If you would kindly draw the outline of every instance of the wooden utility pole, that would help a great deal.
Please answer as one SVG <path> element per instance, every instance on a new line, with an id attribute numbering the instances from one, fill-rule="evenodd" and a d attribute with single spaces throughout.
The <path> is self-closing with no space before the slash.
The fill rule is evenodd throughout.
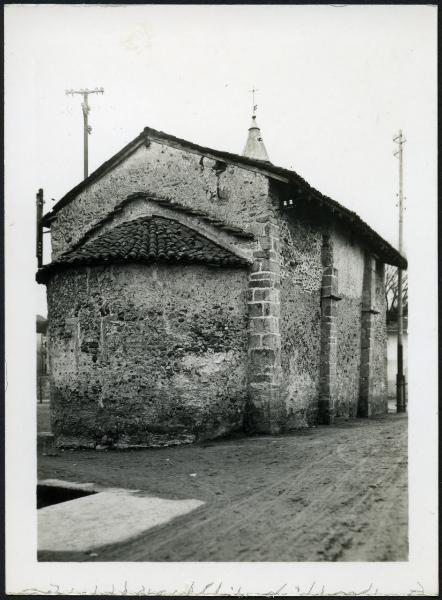
<path id="1" fill-rule="evenodd" d="M 87 178 L 88 174 L 88 135 L 92 132 L 92 128 L 88 125 L 88 113 L 90 112 L 90 108 L 88 102 L 88 95 L 90 94 L 99 93 L 104 94 L 104 88 L 96 88 L 93 90 L 84 89 L 76 90 L 67 90 L 66 95 L 82 94 L 83 98 L 82 106 L 83 116 L 83 121 L 84 129 L 83 133 L 84 137 L 84 178 Z"/>
<path id="2" fill-rule="evenodd" d="M 43 190 L 39 189 L 36 195 L 36 253 L 38 268 L 42 267 L 43 255 L 43 230 L 41 222 L 43 214 L 43 207 L 44 203 Z"/>
<path id="3" fill-rule="evenodd" d="M 401 268 L 398 268 L 398 300 L 397 323 L 397 367 L 396 388 L 397 392 L 396 399 L 396 408 L 398 413 L 406 412 L 406 385 L 405 376 L 403 370 L 403 273 Z M 403 193 L 403 146 L 406 140 L 403 136 L 402 130 L 400 130 L 398 135 L 392 139 L 398 145 L 398 149 L 395 153 L 399 160 L 399 190 L 398 194 L 399 210 L 399 243 L 398 248 L 400 253 L 403 253 Z"/>

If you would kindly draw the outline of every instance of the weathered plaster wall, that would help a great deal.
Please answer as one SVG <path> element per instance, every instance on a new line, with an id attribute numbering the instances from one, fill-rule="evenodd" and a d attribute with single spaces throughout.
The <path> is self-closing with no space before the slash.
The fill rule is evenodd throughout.
<path id="1" fill-rule="evenodd" d="M 264 175 L 247 169 L 225 164 L 203 156 L 153 141 L 148 147 L 142 146 L 123 162 L 96 182 L 92 183 L 75 198 L 58 212 L 56 220 L 51 224 L 51 235 L 53 258 L 73 245 L 82 235 L 130 194 L 144 192 L 161 197 L 166 197 L 196 209 L 200 209 L 233 225 L 254 231 L 253 224 L 268 213 L 268 178 Z"/>
<path id="2" fill-rule="evenodd" d="M 211 269 L 203 266 L 164 266 L 123 265 L 108 267 L 92 267 L 67 271 L 54 275 L 48 285 L 52 428 L 60 444 L 94 446 L 98 444 L 123 446 L 136 444 L 153 445 L 189 442 L 207 437 L 215 437 L 242 427 L 247 391 L 247 315 L 246 294 L 248 274 L 246 270 Z"/>
<path id="3" fill-rule="evenodd" d="M 358 408 L 361 348 L 361 314 L 363 287 L 364 259 L 364 253 L 359 244 L 341 231 L 337 227 L 333 227 L 331 233 L 331 241 L 333 245 L 333 258 L 334 268 L 337 269 L 338 294 L 341 298 L 336 304 L 336 317 L 337 347 L 335 417 L 356 417 Z"/>
<path id="4" fill-rule="evenodd" d="M 293 216 L 283 215 L 280 221 L 280 248 L 281 308 L 280 330 L 281 338 L 281 362 L 283 373 L 281 388 L 281 393 L 286 409 L 286 429 L 305 427 L 316 423 L 318 408 L 321 330 L 321 314 L 320 299 L 322 280 L 322 265 L 321 260 L 322 238 L 321 228 L 302 216 L 297 214 Z"/>

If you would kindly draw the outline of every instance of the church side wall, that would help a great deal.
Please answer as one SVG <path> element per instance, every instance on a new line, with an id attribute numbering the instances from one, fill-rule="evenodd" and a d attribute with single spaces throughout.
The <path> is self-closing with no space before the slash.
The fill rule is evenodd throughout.
<path id="1" fill-rule="evenodd" d="M 280 328 L 281 338 L 281 363 L 283 373 L 280 392 L 284 402 L 286 411 L 285 429 L 295 429 L 316 424 L 318 409 L 321 339 L 321 309 L 320 300 L 322 280 L 322 264 L 321 260 L 322 242 L 322 233 L 318 226 L 299 216 L 293 218 L 285 216 L 280 218 L 281 308 Z"/>
<path id="2" fill-rule="evenodd" d="M 336 303 L 336 362 L 335 417 L 356 417 L 358 408 L 361 348 L 361 317 L 364 265 L 364 252 L 356 242 L 335 227 L 331 232 L 331 241 L 333 248 L 333 264 L 337 272 L 338 294 L 341 299 Z"/>
<path id="3" fill-rule="evenodd" d="M 114 207 L 131 194 L 138 192 L 148 193 L 160 197 L 167 197 L 184 205 L 204 211 L 233 225 L 255 232 L 254 225 L 261 218 L 268 214 L 268 180 L 266 176 L 256 172 L 217 161 L 201 155 L 152 141 L 148 147 L 142 146 L 123 162 L 96 182 L 92 183 L 59 211 L 51 226 L 52 258 L 68 249 L 79 240 L 86 231 L 112 211 Z"/>
<path id="4" fill-rule="evenodd" d="M 121 447 L 137 444 L 150 446 L 191 442 L 200 439 L 216 437 L 242 428 L 247 394 L 247 310 L 246 295 L 248 272 L 240 269 L 213 269 L 202 266 L 121 265 L 117 266 L 74 269 L 54 275 L 48 285 L 49 337 L 52 425 L 58 444 L 69 446 L 115 445 Z"/>

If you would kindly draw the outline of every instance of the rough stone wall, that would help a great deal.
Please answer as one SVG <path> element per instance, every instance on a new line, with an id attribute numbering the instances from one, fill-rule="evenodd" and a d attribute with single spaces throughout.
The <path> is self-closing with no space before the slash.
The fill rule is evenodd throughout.
<path id="1" fill-rule="evenodd" d="M 322 264 L 321 260 L 322 240 L 321 228 L 300 214 L 290 215 L 284 214 L 280 219 L 281 316 L 280 322 L 282 379 L 280 392 L 285 405 L 286 415 L 285 429 L 293 429 L 305 427 L 316 423 L 318 408 L 321 328 L 321 310 L 320 299 L 322 280 Z"/>
<path id="2" fill-rule="evenodd" d="M 361 351 L 361 314 L 363 289 L 364 253 L 359 244 L 340 231 L 335 226 L 332 230 L 333 260 L 334 267 L 337 271 L 338 289 L 338 295 L 340 299 L 336 304 L 336 332 L 337 336 L 335 417 L 351 418 L 356 416 L 358 407 Z"/>
<path id="3" fill-rule="evenodd" d="M 121 265 L 109 267 L 88 267 L 55 274 L 48 285 L 48 292 L 52 427 L 59 444 L 76 446 L 115 445 L 120 448 L 129 445 L 158 445 L 189 442 L 214 437 L 242 428 L 247 392 L 247 313 L 246 294 L 248 274 L 246 270 L 214 269 L 195 265 L 186 267 L 168 266 Z"/>
<path id="4" fill-rule="evenodd" d="M 267 212 L 268 180 L 266 176 L 251 170 L 226 164 L 201 155 L 170 146 L 163 143 L 152 141 L 148 147 L 142 146 L 123 162 L 97 181 L 92 183 L 57 213 L 55 221 L 51 225 L 52 258 L 71 247 L 88 230 L 130 194 L 141 192 L 169 198 L 188 206 L 205 211 L 213 216 L 224 220 L 230 224 L 254 231 L 253 224 Z"/>

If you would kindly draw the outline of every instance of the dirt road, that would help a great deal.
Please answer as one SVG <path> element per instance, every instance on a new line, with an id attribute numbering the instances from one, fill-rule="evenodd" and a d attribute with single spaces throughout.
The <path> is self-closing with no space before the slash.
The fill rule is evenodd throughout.
<path id="1" fill-rule="evenodd" d="M 102 549 L 95 558 L 86 554 L 46 553 L 39 560 L 152 561 L 390 561 L 407 560 L 408 549 L 407 536 L 407 420 L 405 415 L 389 415 L 371 420 L 361 419 L 331 427 L 324 426 L 279 437 L 247 437 L 187 447 L 119 452 L 80 451 L 62 453 L 56 457 L 39 457 L 39 478 L 54 478 L 144 490 L 151 494 L 167 498 L 194 498 L 204 500 L 205 506 L 171 523 L 151 530 L 132 541 Z"/>

